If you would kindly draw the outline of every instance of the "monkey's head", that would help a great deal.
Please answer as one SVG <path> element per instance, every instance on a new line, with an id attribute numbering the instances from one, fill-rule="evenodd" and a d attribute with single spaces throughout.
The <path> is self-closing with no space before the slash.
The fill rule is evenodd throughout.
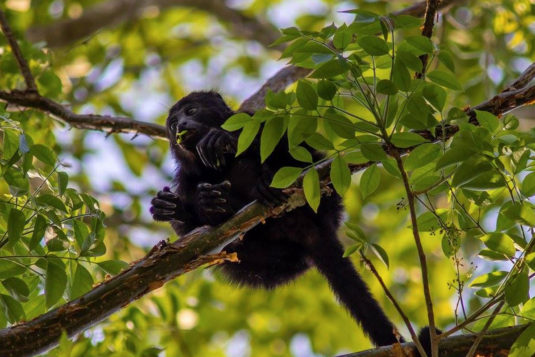
<path id="1" fill-rule="evenodd" d="M 173 152 L 179 157 L 183 157 L 194 152 L 196 144 L 206 135 L 211 128 L 219 128 L 234 112 L 227 106 L 222 97 L 218 93 L 211 91 L 205 92 L 193 92 L 181 99 L 170 109 L 166 125 L 169 138 Z"/>

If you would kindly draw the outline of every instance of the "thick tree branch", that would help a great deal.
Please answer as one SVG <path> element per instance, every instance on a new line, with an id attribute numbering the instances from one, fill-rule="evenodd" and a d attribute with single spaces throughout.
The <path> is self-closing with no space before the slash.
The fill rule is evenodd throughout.
<path id="1" fill-rule="evenodd" d="M 24 78 L 26 85 L 28 91 L 36 92 L 37 90 L 36 84 L 27 62 L 23 55 L 21 50 L 14 36 L 5 16 L 5 14 L 0 8 L 0 26 L 4 34 L 7 39 L 21 72 Z"/>
<path id="2" fill-rule="evenodd" d="M 503 92 L 516 90 L 516 89 L 520 89 L 524 87 L 531 82 L 532 79 L 535 78 L 535 63 L 532 63 L 531 65 L 526 68 L 518 78 L 506 87 L 507 88 L 503 90 Z"/>
<path id="3" fill-rule="evenodd" d="M 246 16 L 239 11 L 228 7 L 224 1 L 216 0 L 105 0 L 88 9 L 78 18 L 61 20 L 52 24 L 30 28 L 27 35 L 32 42 L 46 41 L 49 47 L 59 47 L 68 45 L 78 40 L 86 38 L 101 29 L 116 26 L 124 22 L 134 20 L 142 16 L 148 7 L 162 10 L 171 7 L 190 7 L 210 13 L 218 19 L 223 25 L 228 27 L 230 31 L 234 36 L 260 42 L 263 46 L 268 46 L 278 38 L 281 33 L 272 25 L 259 19 Z"/>
<path id="4" fill-rule="evenodd" d="M 477 352 L 477 357 L 507 357 L 512 344 L 525 329 L 527 325 L 525 325 L 503 328 L 490 331 L 483 334 Z M 466 334 L 462 335 L 449 337 L 440 341 L 439 346 L 440 352 L 439 357 L 465 357 L 470 348 L 477 338 L 478 334 Z M 410 356 L 416 356 L 414 352 L 415 350 L 413 343 L 402 343 L 404 344 L 378 348 L 374 349 L 345 355 L 338 357 L 387 357 Z"/>

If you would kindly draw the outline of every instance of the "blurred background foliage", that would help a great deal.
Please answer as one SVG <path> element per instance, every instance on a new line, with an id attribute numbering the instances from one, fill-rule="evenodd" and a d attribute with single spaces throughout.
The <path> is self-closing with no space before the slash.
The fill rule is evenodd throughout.
<path id="1" fill-rule="evenodd" d="M 339 11 L 358 8 L 385 15 L 413 4 L 405 1 L 264 0 L 194 1 L 138 1 L 139 6 L 123 9 L 110 18 L 102 16 L 93 19 L 96 30 L 79 37 L 74 30 L 54 34 L 53 27 L 63 21 L 80 21 L 95 8 L 114 1 L 32 0 L 5 0 L 9 22 L 16 33 L 43 95 L 71 106 L 75 112 L 120 115 L 163 124 L 169 107 L 180 97 L 193 90 L 218 89 L 234 109 L 286 63 L 279 59 L 280 47 L 268 45 L 278 37 L 277 28 L 293 26 L 316 31 L 331 23 L 352 22 L 353 15 Z M 62 229 L 45 233 L 47 247 L 33 246 L 32 254 L 42 258 L 14 260 L 0 259 L 0 279 L 6 279 L 19 273 L 17 280 L 1 284 L 0 327 L 35 316 L 88 289 L 129 262 L 138 259 L 159 240 L 176 238 L 168 225 L 153 222 L 147 210 L 151 197 L 170 182 L 175 168 L 168 155 L 168 142 L 140 135 L 112 134 L 73 129 L 36 110 L 16 111 L 2 105 L 0 115 L 2 121 L 4 163 L 13 158 L 10 147 L 18 147 L 20 164 L 33 159 L 30 181 L 1 181 L 0 190 L 3 197 L 1 227 L 7 233 L 7 223 L 22 219 L 8 207 L 18 206 L 17 197 L 26 191 L 64 195 L 67 208 L 45 196 L 35 214 L 53 222 L 72 221 Z M 314 270 L 288 286 L 268 292 L 228 286 L 216 271 L 208 269 L 193 272 L 170 283 L 77 337 L 73 343 L 63 339 L 60 347 L 48 353 L 55 356 L 155 356 L 163 351 L 168 356 L 327 356 L 369 348 L 371 344 L 331 294 L 324 279 Z M 460 1 L 440 17 L 433 41 L 451 52 L 462 91 L 449 93 L 448 103 L 461 107 L 478 104 L 500 91 L 535 59 L 535 1 Z M 357 185 L 361 174 L 353 175 L 353 183 L 344 198 L 349 222 L 358 224 L 370 241 L 379 243 L 388 252 L 389 268 L 374 256 L 372 260 L 411 320 L 420 327 L 426 324 L 419 264 L 408 222 L 402 183 L 381 170 L 380 189 L 364 199 Z M 439 234 L 426 233 L 423 237 L 429 263 L 431 287 L 439 327 L 445 327 L 455 322 L 457 265 L 460 279 L 466 282 L 477 269 L 493 270 L 493 263 L 481 262 L 476 255 L 481 245 L 473 239 L 465 239 L 457 262 L 444 256 Z M 0 37 L 0 89 L 23 88 L 23 82 L 4 37 Z M 407 337 L 400 319 L 375 280 L 354 256 L 356 263 L 378 300 Z M 532 128 L 535 115 L 532 107 L 516 111 L 522 129 Z M 66 270 L 49 286 L 64 286 L 58 295 L 40 282 L 45 273 Z M 481 306 L 481 300 L 466 287 L 466 306 Z M 0 248 L 0 256 L 15 255 L 18 241 Z M 59 41 L 46 40 L 48 31 Z M 26 244 L 30 244 L 34 228 L 30 230 Z M 14 145 L 5 144 L 9 135 Z M 66 259 L 50 258 L 51 253 Z M 90 28 L 94 23 L 76 26 Z M 340 232 L 345 243 L 351 241 Z M 58 239 L 56 247 L 48 241 Z"/>

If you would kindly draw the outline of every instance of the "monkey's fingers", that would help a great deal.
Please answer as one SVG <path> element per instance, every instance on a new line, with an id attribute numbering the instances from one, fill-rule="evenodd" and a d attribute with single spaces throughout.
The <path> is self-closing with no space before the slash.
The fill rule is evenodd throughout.
<path id="1" fill-rule="evenodd" d="M 207 135 L 203 149 L 205 151 L 205 155 L 211 164 L 212 168 L 216 169 L 220 169 L 222 164 L 219 158 L 219 151 L 221 150 L 217 145 L 217 141 L 220 135 L 216 130 L 211 130 Z"/>
<path id="2" fill-rule="evenodd" d="M 156 197 L 162 199 L 169 201 L 176 202 L 177 202 L 180 200 L 179 195 L 173 192 L 165 191 L 159 191 Z"/>
<path id="3" fill-rule="evenodd" d="M 174 209 L 177 207 L 176 203 L 171 202 L 171 201 L 158 198 L 153 198 L 155 199 L 152 199 L 151 203 L 153 207 L 163 208 Z"/>

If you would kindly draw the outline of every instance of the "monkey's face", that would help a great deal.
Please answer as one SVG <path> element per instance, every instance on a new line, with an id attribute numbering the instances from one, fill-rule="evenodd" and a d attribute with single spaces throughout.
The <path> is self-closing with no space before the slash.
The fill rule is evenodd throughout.
<path id="1" fill-rule="evenodd" d="M 194 152 L 196 144 L 213 128 L 218 128 L 232 113 L 219 94 L 212 92 L 193 92 L 176 103 L 170 110 L 167 120 L 167 126 L 168 134 L 172 148 L 176 150 Z"/>

